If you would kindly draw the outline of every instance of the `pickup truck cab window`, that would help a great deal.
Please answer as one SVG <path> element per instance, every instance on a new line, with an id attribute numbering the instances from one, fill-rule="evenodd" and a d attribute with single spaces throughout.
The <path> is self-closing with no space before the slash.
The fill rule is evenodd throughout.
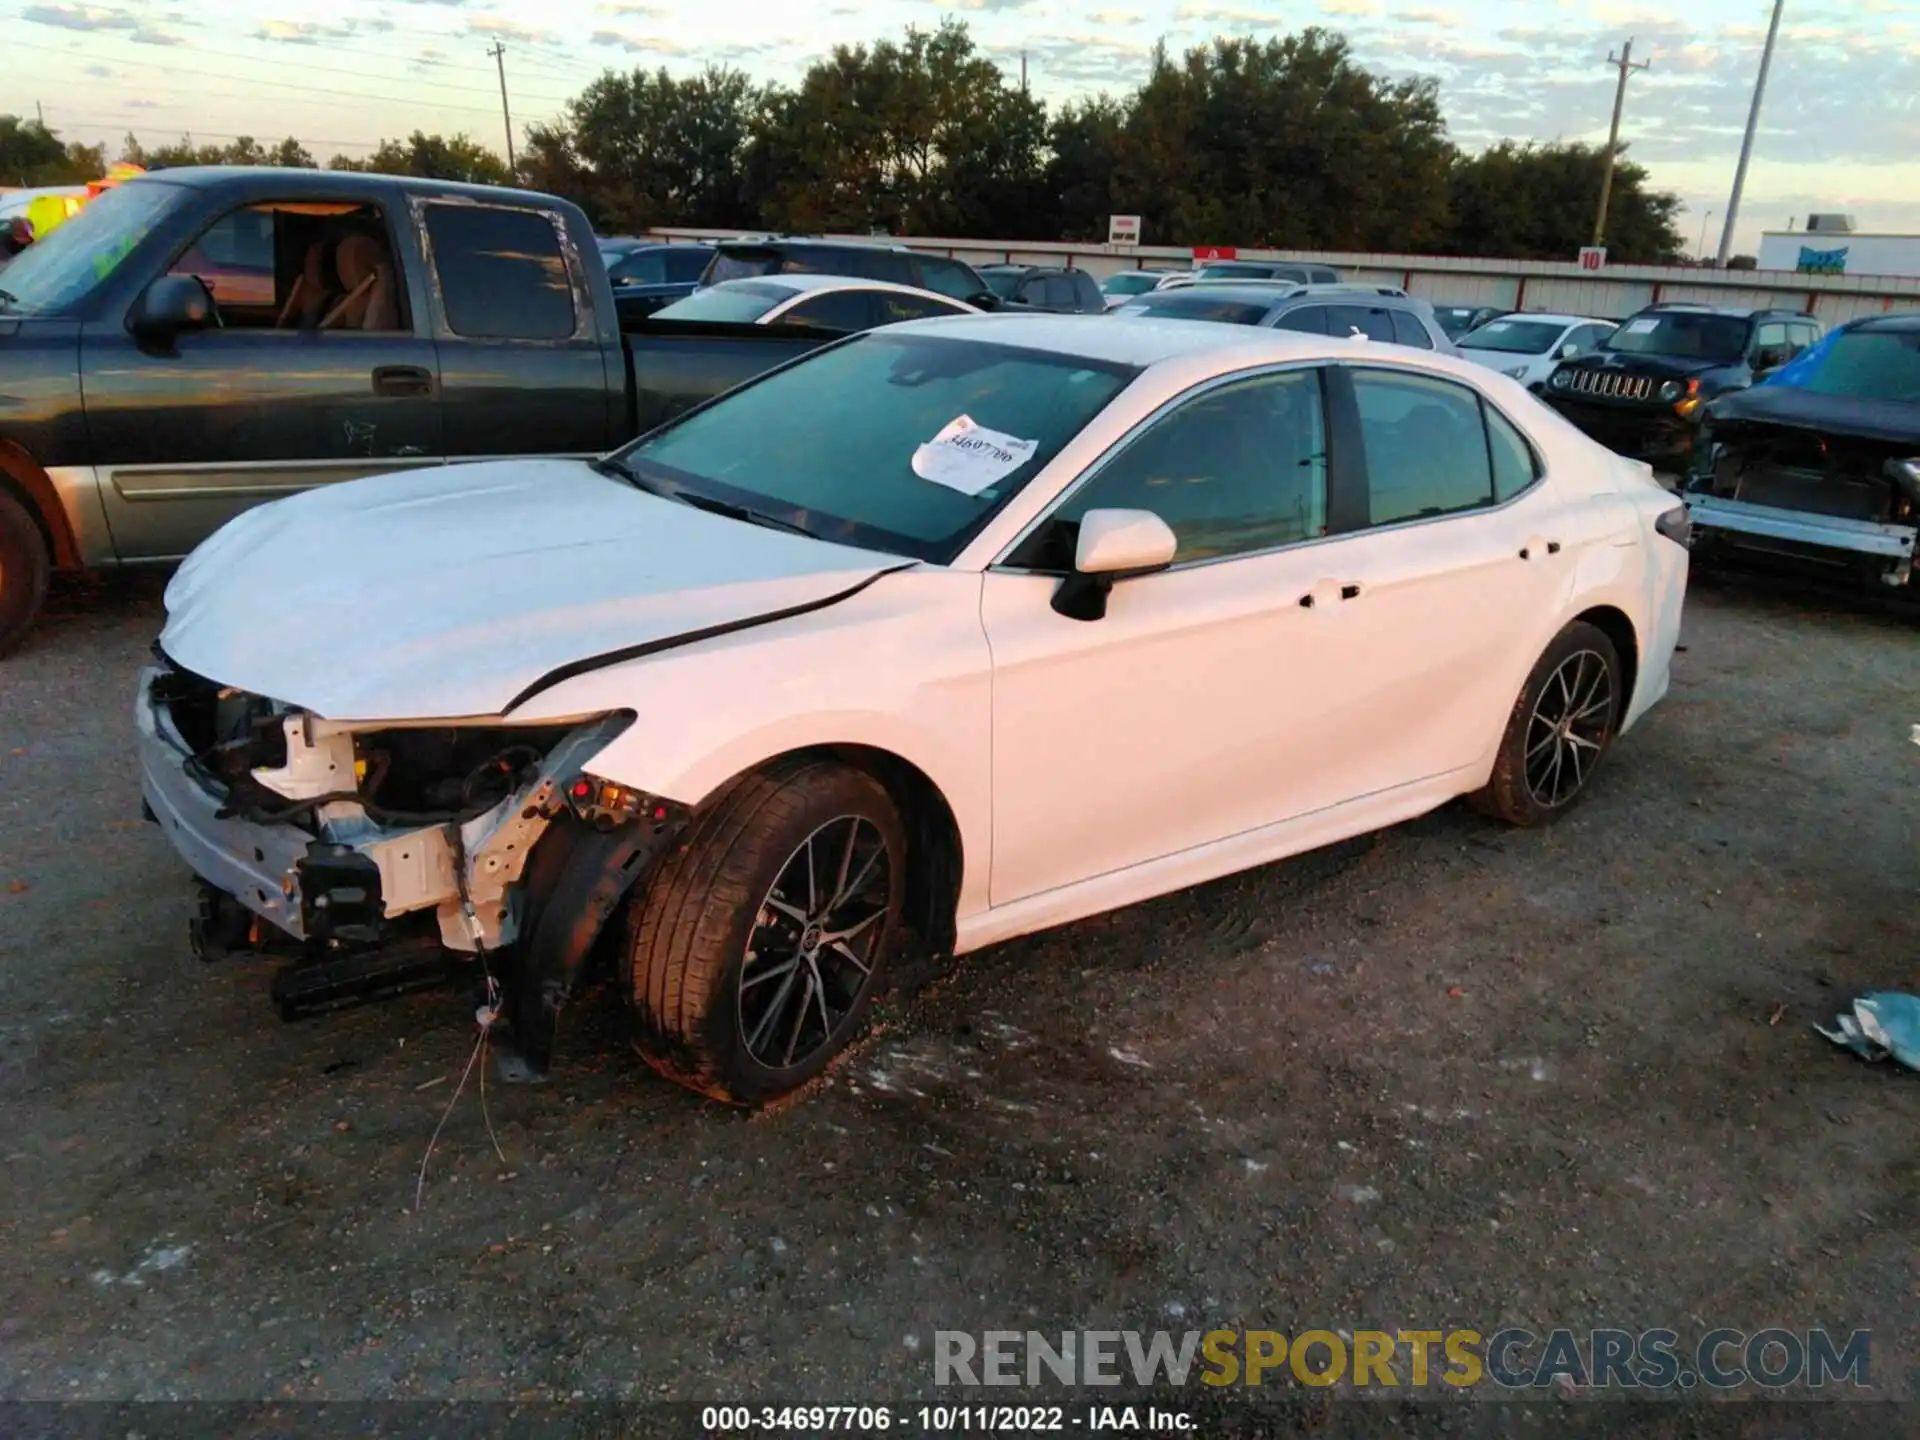
<path id="1" fill-rule="evenodd" d="M 570 338 L 577 328 L 573 288 L 555 224 L 547 215 L 535 211 L 466 204 L 428 204 L 423 212 L 449 329 L 460 337 L 486 339 L 553 340 Z"/>
<path id="2" fill-rule="evenodd" d="M 222 329 L 410 332 L 404 286 L 386 217 L 374 204 L 303 202 L 253 204 L 227 213 L 201 232 L 172 265 L 169 274 L 194 276 L 205 283 L 214 300 Z"/>

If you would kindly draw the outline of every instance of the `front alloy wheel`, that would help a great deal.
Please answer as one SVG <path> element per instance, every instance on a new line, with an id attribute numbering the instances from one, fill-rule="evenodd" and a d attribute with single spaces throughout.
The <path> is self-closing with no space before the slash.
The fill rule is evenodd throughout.
<path id="1" fill-rule="evenodd" d="M 629 963 L 641 1056 L 665 1075 L 713 1097 L 746 1105 L 776 1098 L 819 1074 L 859 1030 L 879 984 L 903 914 L 907 849 L 901 818 L 885 788 L 868 772 L 831 760 L 802 760 L 742 777 L 701 808 L 681 845 L 664 857 L 630 910 Z"/>

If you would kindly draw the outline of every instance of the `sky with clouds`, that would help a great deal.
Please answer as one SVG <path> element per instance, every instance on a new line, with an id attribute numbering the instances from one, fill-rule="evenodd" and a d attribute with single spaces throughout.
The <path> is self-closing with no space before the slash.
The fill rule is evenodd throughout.
<path id="1" fill-rule="evenodd" d="M 1454 139 L 1469 148 L 1500 140 L 1604 139 L 1615 79 L 1606 57 L 1629 37 L 1652 68 L 1632 77 L 1623 136 L 1660 185 L 1683 196 L 1688 247 L 1717 236 L 1768 17 L 1769 0 L 1691 0 L 1683 5 L 1577 0 L 1273 0 L 631 0 L 206 0 L 189 10 L 175 0 L 0 0 L 0 111 L 43 109 L 47 123 L 73 139 L 114 142 L 129 129 L 146 139 L 296 136 L 319 156 L 366 153 L 380 138 L 413 130 L 464 131 L 498 148 L 502 138 L 498 83 L 488 46 L 503 40 L 515 123 L 548 116 L 605 67 L 662 66 L 683 74 L 711 61 L 734 64 L 763 79 L 792 80 L 833 44 L 875 39 L 954 15 L 967 20 L 981 46 L 1015 73 L 1024 52 L 1033 89 L 1048 100 L 1130 88 L 1141 79 L 1157 37 L 1176 51 L 1222 33 L 1262 37 L 1318 24 L 1345 32 L 1362 62 L 1386 75 L 1435 75 Z M 1788 0 L 1738 237 L 1750 251 L 1759 233 L 1815 211 L 1851 211 L 1864 229 L 1920 233 L 1920 0 Z"/>

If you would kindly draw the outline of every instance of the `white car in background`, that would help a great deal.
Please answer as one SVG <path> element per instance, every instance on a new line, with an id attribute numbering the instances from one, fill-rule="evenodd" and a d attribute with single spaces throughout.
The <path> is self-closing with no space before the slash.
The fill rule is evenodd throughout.
<path id="1" fill-rule="evenodd" d="M 1109 310 L 1136 296 L 1153 290 L 1167 279 L 1180 272 L 1158 268 L 1138 268 L 1119 271 L 1104 278 L 1099 285 Z"/>
<path id="2" fill-rule="evenodd" d="M 1579 800 L 1609 749 L 1667 690 L 1687 571 L 1686 510 L 1639 465 L 1613 456 L 1497 373 L 1433 352 L 1253 327 L 1146 319 L 976 316 L 901 325 L 850 338 L 753 380 L 598 461 L 523 459 L 414 470 L 321 488 L 246 512 L 201 546 L 168 585 L 166 624 L 135 701 L 144 794 L 164 833 L 202 883 L 202 932 L 268 938 L 331 988 L 423 945 L 443 948 L 489 980 L 519 1052 L 538 1068 L 592 954 L 612 957 L 646 1058 L 670 1077 L 730 1102 L 763 1102 L 812 1078 L 855 1036 L 899 946 L 962 953 L 1396 824 L 1462 796 L 1519 826 L 1552 821 Z"/>
<path id="3" fill-rule="evenodd" d="M 886 281 L 823 274 L 781 273 L 760 277 L 729 280 L 705 286 L 652 312 L 651 320 L 803 325 L 849 333 L 910 320 L 979 313 L 976 307 L 934 292 Z"/>
<path id="4" fill-rule="evenodd" d="M 1466 333 L 1455 342 L 1466 358 L 1492 368 L 1536 391 L 1542 389 L 1552 371 L 1563 360 L 1594 352 L 1617 327 L 1614 321 L 1572 315 L 1517 312 L 1499 316 Z"/>

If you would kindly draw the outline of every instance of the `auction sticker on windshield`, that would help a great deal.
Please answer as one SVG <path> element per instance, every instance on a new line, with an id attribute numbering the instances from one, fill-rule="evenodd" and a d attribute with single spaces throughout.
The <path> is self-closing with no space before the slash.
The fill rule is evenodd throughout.
<path id="1" fill-rule="evenodd" d="M 1016 470 L 1033 457 L 1038 445 L 1037 439 L 1022 439 L 977 424 L 964 413 L 943 427 L 931 440 L 917 447 L 911 461 L 913 472 L 925 480 L 971 495 L 977 495 Z"/>
<path id="2" fill-rule="evenodd" d="M 1643 334 L 1650 333 L 1656 329 L 1659 322 L 1657 318 L 1644 318 L 1631 321 L 1625 326 L 1625 333 L 1634 334 Z"/>

